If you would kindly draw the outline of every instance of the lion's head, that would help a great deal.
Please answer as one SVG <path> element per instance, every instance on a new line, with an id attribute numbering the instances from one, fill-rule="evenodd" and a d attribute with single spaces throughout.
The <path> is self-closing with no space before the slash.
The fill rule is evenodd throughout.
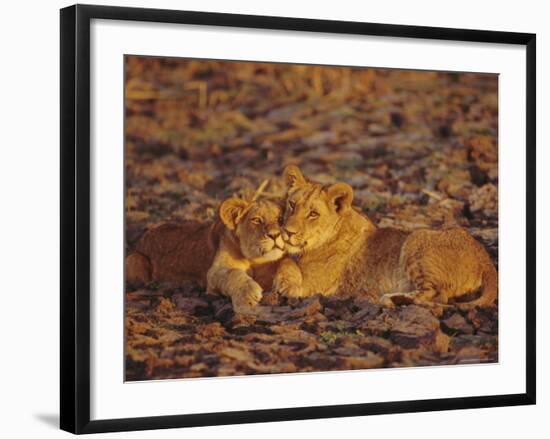
<path id="1" fill-rule="evenodd" d="M 246 201 L 235 196 L 224 201 L 220 207 L 220 217 L 225 226 L 234 233 L 242 254 L 248 259 L 263 263 L 278 260 L 283 256 L 285 245 L 281 235 L 282 206 L 273 201 L 267 200 Z"/>
<path id="2" fill-rule="evenodd" d="M 287 251 L 292 254 L 298 254 L 312 250 L 319 247 L 336 235 L 341 218 L 351 207 L 353 196 L 353 189 L 347 183 L 338 183 L 330 185 L 323 185 L 307 181 L 298 167 L 292 165 L 285 168 L 283 174 L 287 187 L 287 197 L 283 229 L 283 237 L 287 245 Z"/>

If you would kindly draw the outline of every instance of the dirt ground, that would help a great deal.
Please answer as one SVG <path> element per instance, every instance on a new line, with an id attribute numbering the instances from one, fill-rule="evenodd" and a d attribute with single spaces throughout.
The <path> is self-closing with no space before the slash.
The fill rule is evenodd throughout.
<path id="1" fill-rule="evenodd" d="M 248 195 L 266 178 L 270 178 L 269 193 L 283 195 L 282 168 L 288 164 L 298 164 L 307 176 L 321 182 L 345 181 L 354 187 L 354 204 L 381 227 L 393 226 L 408 230 L 461 225 L 485 245 L 498 269 L 498 177 L 497 168 L 498 79 L 496 75 L 346 68 L 133 57 L 126 57 L 126 162 L 126 252 L 130 251 L 147 228 L 165 221 L 212 220 L 221 201 L 233 194 Z M 315 297 L 289 300 L 266 293 L 256 315 L 235 315 L 227 298 L 207 295 L 195 285 L 151 285 L 139 290 L 125 289 L 126 380 L 134 380 L 336 370 L 493 362 L 498 360 L 498 309 L 477 309 L 465 313 L 451 307 L 438 316 L 428 309 L 411 304 L 388 310 L 363 297 Z"/>

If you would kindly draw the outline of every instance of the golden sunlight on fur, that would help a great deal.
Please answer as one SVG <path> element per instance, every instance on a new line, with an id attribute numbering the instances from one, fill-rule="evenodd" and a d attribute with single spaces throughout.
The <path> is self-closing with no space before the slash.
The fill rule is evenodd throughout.
<path id="1" fill-rule="evenodd" d="M 219 219 L 213 223 L 203 223 L 193 222 L 178 224 L 169 223 L 160 225 L 146 232 L 137 245 L 134 252 L 126 258 L 126 279 L 131 284 L 144 284 L 154 281 L 179 283 L 190 280 L 195 281 L 212 293 L 220 293 L 231 297 L 234 307 L 255 305 L 260 301 L 263 291 L 271 288 L 277 262 L 284 255 L 284 242 L 281 236 L 279 222 L 283 210 L 276 202 L 267 200 L 247 201 L 233 196 L 220 205 Z"/>
<path id="2" fill-rule="evenodd" d="M 288 252 L 293 258 L 286 257 L 281 263 L 274 281 L 274 289 L 288 296 L 303 297 L 319 293 L 326 295 L 337 294 L 366 294 L 379 298 L 382 303 L 389 306 L 402 302 L 425 304 L 446 304 L 448 300 L 482 290 L 478 299 L 458 305 L 464 308 L 493 305 L 497 297 L 497 272 L 485 248 L 463 229 L 457 228 L 442 230 L 422 230 L 407 232 L 392 228 L 378 228 L 364 215 L 352 208 L 353 190 L 348 184 L 340 183 L 325 186 L 306 180 L 297 166 L 287 166 L 283 174 L 287 187 L 287 199 L 283 230 Z"/>
<path id="3" fill-rule="evenodd" d="M 211 267 L 207 274 L 207 292 L 218 292 L 231 297 L 234 308 L 256 305 L 262 299 L 262 291 L 271 289 L 273 277 L 277 267 L 277 263 L 282 257 L 284 253 L 284 242 L 282 238 L 279 224 L 282 211 L 282 207 L 272 201 L 264 200 L 257 201 L 251 204 L 245 201 L 235 198 L 231 198 L 223 203 L 220 209 L 220 216 L 226 227 Z"/>

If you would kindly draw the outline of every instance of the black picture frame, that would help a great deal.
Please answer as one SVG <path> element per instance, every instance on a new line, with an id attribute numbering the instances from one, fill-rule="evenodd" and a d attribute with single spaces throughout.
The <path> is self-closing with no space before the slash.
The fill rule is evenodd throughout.
<path id="1" fill-rule="evenodd" d="M 536 404 L 535 266 L 536 250 L 535 212 L 536 68 L 536 34 L 337 21 L 135 8 L 80 5 L 73 5 L 60 11 L 61 158 L 61 273 L 60 426 L 64 430 L 77 434 L 151 429 L 338 417 Z M 526 266 L 527 270 L 526 327 L 526 392 L 516 394 L 389 402 L 212 413 L 188 414 L 120 419 L 90 420 L 90 146 L 90 23 L 91 19 L 122 20 L 297 31 L 478 42 L 521 45 L 526 47 L 526 91 L 527 203 Z"/>

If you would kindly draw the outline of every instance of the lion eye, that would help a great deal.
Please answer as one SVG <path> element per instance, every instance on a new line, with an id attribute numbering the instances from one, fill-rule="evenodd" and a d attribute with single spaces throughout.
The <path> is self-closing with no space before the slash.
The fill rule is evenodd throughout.
<path id="1" fill-rule="evenodd" d="M 262 223 L 262 219 L 258 217 L 254 217 L 256 218 L 252 218 L 251 221 L 254 224 L 258 225 Z"/>
<path id="2" fill-rule="evenodd" d="M 319 217 L 319 213 L 314 211 L 311 211 L 308 216 L 309 218 L 314 219 Z"/>

